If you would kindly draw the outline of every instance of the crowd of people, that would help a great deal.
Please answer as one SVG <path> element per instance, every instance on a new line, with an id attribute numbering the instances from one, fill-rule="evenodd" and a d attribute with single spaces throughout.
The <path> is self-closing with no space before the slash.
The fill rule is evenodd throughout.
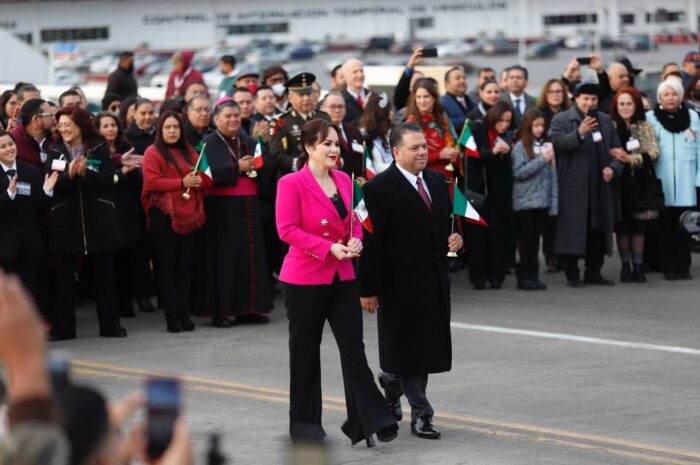
<path id="1" fill-rule="evenodd" d="M 529 71 L 518 64 L 501 71 L 479 68 L 474 90 L 469 92 L 465 70 L 457 65 L 445 72 L 442 96 L 439 81 L 421 74 L 422 50 L 416 48 L 398 82 L 392 99 L 365 88 L 363 63 L 354 57 L 332 69 L 332 87 L 323 94 L 314 74 L 304 72 L 290 78 L 282 65 L 269 66 L 260 73 L 248 68 L 239 69 L 233 56 L 220 57 L 223 79 L 216 95 L 211 95 L 189 52 L 176 52 L 164 100 L 160 105 L 139 96 L 133 72 L 133 53 L 122 53 L 118 68 L 110 76 L 99 114 L 88 113 L 86 98 L 78 86 L 64 91 L 56 104 L 43 100 L 37 87 L 23 82 L 0 96 L 0 161 L 6 176 L 0 177 L 3 246 L 0 267 L 18 274 L 36 298 L 54 341 L 76 337 L 75 302 L 95 299 L 101 337 L 125 337 L 120 319 L 163 308 L 168 332 L 193 331 L 192 315 L 209 316 L 214 327 L 225 328 L 241 322 L 268 322 L 275 295 L 283 291 L 277 278 L 288 245 L 280 239 L 275 222 L 277 183 L 284 175 L 300 170 L 301 130 L 305 123 L 319 118 L 340 129 L 338 168 L 363 183 L 395 163 L 388 140 L 393 126 L 403 120 L 421 126 L 428 144 L 428 166 L 466 194 L 489 227 L 457 219 L 457 230 L 466 237 L 463 251 L 450 265 L 451 273 L 466 268 L 474 289 L 499 289 L 513 270 L 520 290 L 546 290 L 539 273 L 539 254 L 544 253 L 547 272 L 564 271 L 569 286 L 614 284 L 599 273 L 616 234 L 622 282 L 645 283 L 645 272 L 660 270 L 667 280 L 690 279 L 690 238 L 679 225 L 680 214 L 697 206 L 697 187 L 700 183 L 698 96 L 698 54 L 688 53 L 681 66 L 667 63 L 656 95 L 644 95 L 633 86 L 637 71 L 627 59 L 604 66 L 598 55 L 571 61 L 560 76 L 547 79 L 538 97 L 527 94 Z M 597 73 L 597 81 L 581 81 L 581 65 Z M 585 257 L 585 273 L 581 278 L 577 261 Z"/>
<path id="2" fill-rule="evenodd" d="M 691 280 L 691 240 L 679 220 L 684 211 L 696 208 L 700 181 L 699 53 L 688 53 L 681 66 L 667 64 L 655 95 L 645 95 L 633 86 L 637 71 L 627 59 L 604 66 L 597 55 L 571 61 L 561 75 L 547 80 L 538 97 L 527 94 L 529 70 L 517 64 L 500 71 L 480 68 L 475 91 L 469 93 L 465 69 L 457 65 L 445 72 L 443 85 L 416 68 L 426 60 L 416 48 L 398 82 L 393 97 L 366 88 L 363 62 L 352 57 L 332 70 L 333 87 L 324 93 L 314 75 L 306 71 L 291 77 L 279 64 L 262 70 L 238 69 L 233 55 L 220 58 L 223 79 L 217 95 L 210 95 L 188 52 L 176 52 L 164 102 L 159 105 L 138 95 L 131 53 L 125 52 L 109 80 L 101 111 L 93 115 L 79 86 L 66 90 L 55 104 L 44 100 L 34 85 L 23 82 L 0 96 L 0 210 L 2 243 L 0 269 L 17 274 L 37 303 L 44 321 L 41 325 L 17 279 L 0 272 L 0 355 L 8 367 L 13 395 L 8 417 L 15 441 L 35 456 L 52 447 L 55 457 L 73 454 L 70 464 L 93 463 L 99 453 L 123 453 L 107 432 L 122 422 L 109 418 L 103 397 L 79 388 L 59 401 L 65 421 L 76 408 L 94 411 L 94 449 L 87 450 L 84 441 L 67 447 L 72 430 L 58 431 L 56 407 L 45 371 L 43 329 L 53 341 L 76 338 L 76 302 L 94 298 L 101 337 L 126 338 L 121 319 L 162 308 L 168 333 L 195 330 L 192 315 L 209 317 L 214 328 L 269 321 L 276 294 L 285 293 L 290 336 L 290 434 L 294 440 L 322 439 L 319 347 L 325 319 L 329 321 L 341 353 L 348 417 L 341 429 L 354 442 L 392 441 L 397 435 L 403 394 L 411 404 L 411 433 L 424 439 L 440 438 L 426 394 L 429 373 L 450 371 L 452 357 L 449 324 L 450 281 L 446 273 L 466 269 L 474 290 L 499 289 L 514 269 L 518 290 L 546 290 L 538 270 L 541 251 L 548 271 L 563 271 L 570 287 L 615 284 L 601 274 L 605 256 L 612 254 L 615 233 L 622 283 L 646 283 L 645 272 L 660 270 L 667 280 Z M 360 307 L 370 313 L 378 311 L 382 394 L 376 386 L 364 352 Z M 186 428 L 179 422 L 161 464 L 188 464 L 191 458 Z M 481 219 L 449 217 L 459 198 L 467 198 Z M 21 429 L 26 422 L 43 424 L 42 434 Z M 598 80 L 582 80 L 581 66 L 589 66 Z M 419 338 L 431 346 L 430 354 L 414 344 Z M 364 202 L 368 215 L 355 217 L 355 209 Z"/>

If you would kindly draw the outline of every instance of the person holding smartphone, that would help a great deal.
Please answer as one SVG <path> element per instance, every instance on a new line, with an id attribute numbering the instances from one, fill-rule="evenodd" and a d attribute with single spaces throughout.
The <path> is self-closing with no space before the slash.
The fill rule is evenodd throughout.
<path id="1" fill-rule="evenodd" d="M 559 184 L 559 210 L 554 252 L 563 256 L 567 281 L 570 287 L 579 288 L 585 284 L 611 286 L 614 282 L 604 278 L 601 273 L 605 255 L 611 253 L 613 222 L 613 191 L 610 182 L 621 174 L 623 165 L 617 158 L 623 155 L 618 136 L 609 117 L 596 111 L 601 87 L 593 81 L 585 81 L 576 85 L 574 105 L 568 110 L 558 113 L 552 120 L 550 132 L 555 151 Z M 580 279 L 578 261 L 580 257 L 585 257 L 585 268 L 584 281 Z"/>
<path id="2" fill-rule="evenodd" d="M 374 432 L 380 441 L 390 441 L 396 437 L 398 428 L 396 421 L 375 383 L 365 355 L 363 339 L 362 316 L 352 259 L 362 254 L 362 226 L 358 219 L 353 220 L 351 180 L 349 176 L 336 168 L 340 153 L 340 136 L 338 128 L 325 121 L 316 119 L 305 124 L 301 131 L 303 152 L 299 160 L 299 170 L 280 179 L 277 192 L 276 222 L 280 239 L 290 245 L 280 273 L 280 281 L 286 283 L 287 295 L 286 304 L 289 323 L 290 379 L 290 433 L 292 440 L 322 440 L 326 435 L 321 423 L 322 412 L 320 346 L 325 321 L 329 322 L 338 345 L 345 388 L 347 419 L 341 428 L 353 444 L 366 439 L 370 447 Z"/>

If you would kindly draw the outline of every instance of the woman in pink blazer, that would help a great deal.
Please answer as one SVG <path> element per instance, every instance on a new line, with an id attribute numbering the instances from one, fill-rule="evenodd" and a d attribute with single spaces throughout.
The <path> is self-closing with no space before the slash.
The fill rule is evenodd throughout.
<path id="1" fill-rule="evenodd" d="M 300 132 L 304 151 L 297 161 L 299 171 L 283 176 L 278 183 L 276 210 L 277 227 L 280 238 L 291 246 L 281 268 L 280 281 L 286 283 L 286 303 L 289 322 L 290 378 L 290 434 L 293 440 L 318 440 L 326 436 L 321 423 L 321 391 L 320 346 L 325 320 L 329 321 L 340 351 L 348 418 L 341 428 L 354 444 L 365 439 L 369 448 L 374 445 L 373 434 L 381 441 L 388 442 L 396 437 L 398 428 L 396 421 L 375 383 L 364 352 L 362 317 L 352 258 L 357 256 L 362 250 L 360 221 L 355 221 L 351 232 L 352 202 L 352 186 L 350 178 L 344 173 L 334 169 L 340 153 L 338 128 L 319 118 L 305 124 Z"/>

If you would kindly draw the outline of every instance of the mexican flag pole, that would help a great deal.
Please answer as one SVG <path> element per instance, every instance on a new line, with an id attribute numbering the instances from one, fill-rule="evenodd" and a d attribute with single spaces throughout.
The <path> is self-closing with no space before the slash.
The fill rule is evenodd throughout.
<path id="1" fill-rule="evenodd" d="M 353 216 L 356 214 L 361 223 L 366 230 L 371 233 L 373 232 L 373 228 L 363 196 L 363 191 L 359 181 L 353 178 Z"/>
<path id="2" fill-rule="evenodd" d="M 211 170 L 208 164 L 205 152 L 206 142 L 202 146 L 199 157 L 194 167 L 193 174 L 196 174 L 198 170 L 210 179 L 212 175 Z M 183 199 L 188 200 L 191 198 L 190 193 L 190 188 L 188 187 L 186 191 L 182 195 Z"/>

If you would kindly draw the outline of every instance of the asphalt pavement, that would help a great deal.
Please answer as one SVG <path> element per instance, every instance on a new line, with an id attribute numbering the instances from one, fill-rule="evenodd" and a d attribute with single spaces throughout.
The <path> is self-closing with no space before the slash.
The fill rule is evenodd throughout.
<path id="1" fill-rule="evenodd" d="M 428 391 L 443 438 L 433 442 L 412 437 L 406 415 L 396 440 L 369 450 L 362 443 L 352 447 L 339 428 L 344 418 L 344 396 L 337 347 L 327 326 L 322 351 L 324 426 L 328 435 L 328 463 L 509 465 L 514 464 L 700 464 L 700 363 L 700 314 L 698 281 L 667 282 L 658 274 L 650 274 L 648 285 L 616 284 L 613 288 L 568 289 L 561 273 L 542 275 L 550 290 L 539 292 L 517 291 L 511 275 L 502 290 L 473 291 L 464 272 L 452 275 L 453 371 L 431 376 Z M 78 340 L 51 344 L 51 349 L 74 357 L 74 379 L 97 386 L 115 400 L 142 386 L 144 376 L 153 373 L 180 373 L 187 385 L 183 410 L 193 432 L 200 464 L 203 460 L 209 432 L 219 431 L 229 463 L 284 464 L 288 456 L 288 376 L 287 323 L 282 300 L 277 298 L 271 323 L 264 325 L 241 325 L 228 329 L 211 328 L 201 318 L 194 333 L 167 334 L 162 314 L 141 314 L 123 322 L 130 334 L 123 340 L 97 338 L 94 305 L 80 307 Z M 374 316 L 365 315 L 365 347 L 372 370 L 378 371 L 376 322 Z M 619 271 L 616 259 L 608 259 L 604 274 L 615 278 Z M 700 269 L 695 265 L 693 272 L 700 279 Z"/>

